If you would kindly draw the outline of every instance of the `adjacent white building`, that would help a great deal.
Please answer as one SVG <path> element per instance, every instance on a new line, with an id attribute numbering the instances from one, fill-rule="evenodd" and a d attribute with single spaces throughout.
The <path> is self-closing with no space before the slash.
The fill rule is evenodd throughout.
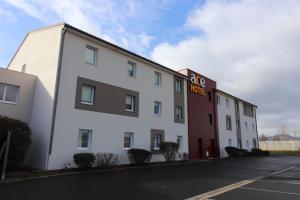
<path id="1" fill-rule="evenodd" d="M 180 152 L 188 152 L 188 144 L 187 137 L 188 131 L 187 124 L 186 77 L 179 73 L 80 30 L 67 24 L 60 24 L 54 26 L 30 32 L 26 37 L 8 66 L 8 70 L 22 71 L 37 77 L 33 99 L 32 110 L 29 124 L 32 129 L 32 137 L 33 141 L 27 161 L 32 166 L 43 169 L 61 169 L 65 163 L 73 163 L 73 154 L 77 152 L 110 152 L 118 155 L 121 163 L 128 163 L 127 151 L 130 148 L 141 148 L 150 150 L 154 153 L 152 160 L 156 161 L 162 158 L 158 153 L 160 141 L 178 141 L 180 145 Z"/>
<path id="2" fill-rule="evenodd" d="M 258 148 L 258 135 L 257 131 L 256 110 L 257 106 L 233 96 L 218 89 L 217 94 L 218 120 L 220 157 L 226 157 L 227 154 L 224 147 L 231 146 L 247 150 L 250 151 L 254 148 Z"/>

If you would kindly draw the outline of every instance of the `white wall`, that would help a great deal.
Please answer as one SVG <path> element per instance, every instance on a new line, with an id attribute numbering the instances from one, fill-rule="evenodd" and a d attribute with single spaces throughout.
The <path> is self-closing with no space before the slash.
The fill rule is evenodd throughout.
<path id="1" fill-rule="evenodd" d="M 67 32 L 65 37 L 60 86 L 58 98 L 57 113 L 53 144 L 53 150 L 49 162 L 49 169 L 58 169 L 63 167 L 64 163 L 72 163 L 72 157 L 74 153 L 78 152 L 77 145 L 78 129 L 93 129 L 92 147 L 91 152 L 111 152 L 119 155 L 122 164 L 128 162 L 126 151 L 123 148 L 123 139 L 125 131 L 134 132 L 134 147 L 146 149 L 150 150 L 150 129 L 161 129 L 165 130 L 165 141 L 176 141 L 176 135 L 183 135 L 184 147 L 182 152 L 188 152 L 187 127 L 187 109 L 185 109 L 185 124 L 180 124 L 174 123 L 174 100 L 173 75 L 154 68 L 134 59 L 129 59 L 128 57 L 117 52 L 82 38 L 72 33 Z M 121 87 L 134 90 L 139 92 L 139 118 L 118 115 L 87 111 L 74 109 L 75 102 L 76 84 L 78 76 Z M 85 44 L 89 44 L 99 49 L 98 66 L 89 65 L 84 62 Z M 127 60 L 137 63 L 137 74 L 136 79 L 127 77 Z M 155 100 L 162 102 L 162 114 L 160 118 L 153 115 L 153 105 Z M 162 74 L 162 86 L 158 87 L 154 85 L 154 71 L 160 71 Z M 185 92 L 185 106 L 187 105 L 186 98 L 186 80 L 184 84 Z M 153 160 L 159 159 L 156 155 Z"/>
<path id="2" fill-rule="evenodd" d="M 228 140 L 231 139 L 233 148 L 238 146 L 237 141 L 236 123 L 235 112 L 235 108 L 234 99 L 221 93 L 217 93 L 220 97 L 220 104 L 217 105 L 218 113 L 218 121 L 219 135 L 220 155 L 222 157 L 226 157 L 228 156 L 225 150 L 225 147 L 229 146 L 228 144 Z M 227 130 L 226 123 L 226 115 L 227 115 L 231 116 L 232 128 L 232 130 Z M 229 108 L 226 107 L 226 99 L 230 100 L 229 101 Z"/>
<path id="3" fill-rule="evenodd" d="M 45 169 L 48 155 L 53 107 L 53 103 L 55 88 L 55 83 L 57 70 L 59 51 L 62 26 L 57 26 L 55 27 L 33 32 L 28 35 L 12 60 L 8 68 L 17 71 L 21 71 L 23 64 L 26 64 L 26 73 L 36 75 L 37 77 L 35 89 L 35 93 L 33 99 L 33 105 L 31 119 L 29 124 L 32 130 L 32 145 L 26 162 L 34 167 Z"/>

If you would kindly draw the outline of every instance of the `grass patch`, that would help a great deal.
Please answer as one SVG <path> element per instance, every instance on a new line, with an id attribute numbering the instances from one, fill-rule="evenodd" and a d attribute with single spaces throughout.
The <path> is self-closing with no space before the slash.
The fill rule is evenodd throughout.
<path id="1" fill-rule="evenodd" d="M 300 156 L 300 151 L 299 150 L 297 151 L 269 151 L 270 153 L 270 155 L 281 155 L 296 156 Z"/>

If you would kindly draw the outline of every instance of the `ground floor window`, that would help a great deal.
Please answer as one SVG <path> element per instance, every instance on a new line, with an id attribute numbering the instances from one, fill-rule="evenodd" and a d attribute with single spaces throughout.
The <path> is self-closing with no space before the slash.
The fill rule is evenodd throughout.
<path id="1" fill-rule="evenodd" d="M 161 135 L 159 134 L 155 134 L 153 138 L 153 149 L 155 150 L 159 150 L 160 149 L 161 139 Z"/>
<path id="2" fill-rule="evenodd" d="M 89 150 L 91 148 L 92 138 L 92 130 L 82 129 L 80 129 L 78 135 L 78 143 L 77 148 L 81 150 Z"/>
<path id="3" fill-rule="evenodd" d="M 177 136 L 177 141 L 179 148 L 179 149 L 183 149 L 183 137 L 181 136 Z"/>
<path id="4" fill-rule="evenodd" d="M 125 132 L 124 137 L 124 149 L 128 149 L 133 148 L 134 134 L 135 133 L 129 132 Z"/>
<path id="5" fill-rule="evenodd" d="M 228 146 L 232 146 L 232 140 L 230 139 L 228 139 Z"/>

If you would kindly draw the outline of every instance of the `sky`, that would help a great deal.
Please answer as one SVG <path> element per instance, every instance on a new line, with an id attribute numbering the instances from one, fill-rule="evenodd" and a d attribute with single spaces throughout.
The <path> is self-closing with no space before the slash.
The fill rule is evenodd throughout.
<path id="1" fill-rule="evenodd" d="M 257 112 L 259 134 L 275 135 L 283 125 L 288 127 L 290 134 L 296 133 L 300 136 L 300 92 L 298 80 L 300 79 L 300 0 L 294 0 L 168 0 L 48 0 L 0 0 L 0 67 L 6 67 L 18 47 L 26 35 L 28 31 L 53 24 L 65 22 L 77 27 L 173 69 L 178 70 L 187 67 L 215 80 L 218 88 L 253 103 L 259 106 Z"/>

